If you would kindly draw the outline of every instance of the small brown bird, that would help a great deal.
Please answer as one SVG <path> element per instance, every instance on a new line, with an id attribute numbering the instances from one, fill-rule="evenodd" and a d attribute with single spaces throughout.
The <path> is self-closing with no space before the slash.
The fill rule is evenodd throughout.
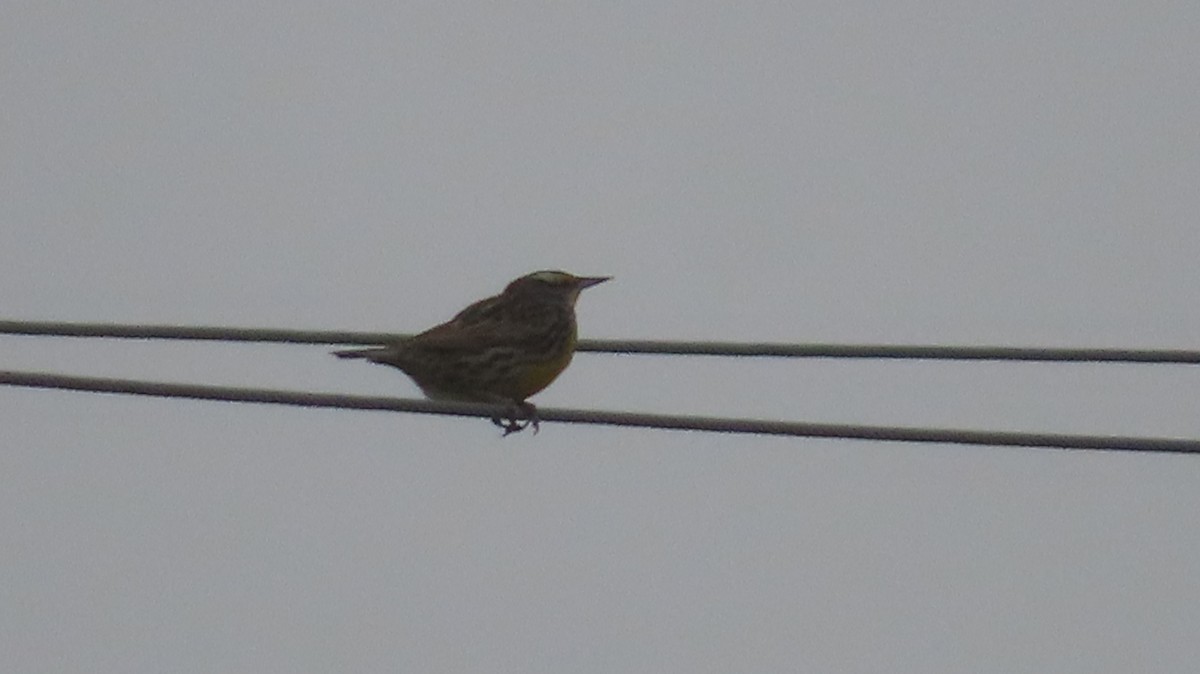
<path id="1" fill-rule="evenodd" d="M 582 290 L 606 281 L 611 277 L 580 277 L 561 271 L 539 271 L 511 281 L 501 294 L 476 302 L 446 322 L 414 336 L 381 347 L 333 352 L 340 358 L 360 358 L 398 368 L 411 377 L 429 399 L 507 404 L 512 407 L 509 417 L 492 419 L 509 434 L 532 425 L 536 434 L 539 424 L 535 407 L 525 399 L 547 387 L 571 363 L 578 335 L 574 306 Z"/>

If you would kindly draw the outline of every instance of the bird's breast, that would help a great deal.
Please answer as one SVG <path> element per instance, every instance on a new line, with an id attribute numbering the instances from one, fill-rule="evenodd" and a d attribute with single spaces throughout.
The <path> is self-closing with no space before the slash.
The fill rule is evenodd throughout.
<path id="1" fill-rule="evenodd" d="M 574 354 L 577 338 L 576 328 L 572 321 L 569 331 L 567 340 L 555 352 L 553 356 L 545 360 L 529 364 L 519 379 L 518 385 L 520 398 L 523 399 L 542 390 L 555 380 L 570 363 Z"/>

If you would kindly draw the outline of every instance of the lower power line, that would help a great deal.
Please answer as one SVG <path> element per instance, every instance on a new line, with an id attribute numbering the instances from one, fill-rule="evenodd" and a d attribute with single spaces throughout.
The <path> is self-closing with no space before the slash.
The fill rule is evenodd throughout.
<path id="1" fill-rule="evenodd" d="M 541 421 L 595 424 L 660 429 L 903 442 L 1171 453 L 1200 453 L 1200 440 L 1126 436 L 1097 436 L 1062 434 L 815 423 L 554 408 L 539 408 L 538 415 Z M 340 409 L 376 410 L 489 418 L 506 415 L 508 408 L 493 405 L 425 400 L 159 382 L 136 380 L 74 376 L 36 372 L 0 371 L 0 384 L 13 386 L 163 397 Z"/>

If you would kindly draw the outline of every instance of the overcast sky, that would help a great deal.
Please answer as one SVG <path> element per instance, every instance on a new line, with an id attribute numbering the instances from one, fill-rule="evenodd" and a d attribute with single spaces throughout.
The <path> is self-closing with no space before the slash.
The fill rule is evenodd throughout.
<path id="1" fill-rule="evenodd" d="M 522 274 L 545 267 L 616 278 L 580 299 L 584 337 L 1192 348 L 1200 347 L 1200 4 L 1193 2 L 897 2 L 323 3 L 5 3 L 0 16 L 0 318 L 409 331 L 431 326 Z M 1200 458 L 676 433 L 556 424 L 505 439 L 484 420 L 179 401 L 0 387 L 0 669 L 12 672 L 1185 672 L 1200 662 Z M 832 422 L 1200 438 L 1200 371 L 1187 366 L 682 359 L 584 354 L 536 404 Z M 331 358 L 324 347 L 126 342 L 0 336 L 0 368 L 409 397 L 418 391 L 399 371 Z"/>

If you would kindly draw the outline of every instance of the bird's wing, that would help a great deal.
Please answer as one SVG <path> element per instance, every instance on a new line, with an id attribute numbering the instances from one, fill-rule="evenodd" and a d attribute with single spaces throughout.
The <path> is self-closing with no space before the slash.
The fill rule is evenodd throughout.
<path id="1" fill-rule="evenodd" d="M 436 325 L 408 340 L 406 346 L 442 351 L 465 351 L 525 344 L 538 340 L 540 333 L 546 331 L 546 324 L 539 320 L 528 320 L 528 314 L 521 320 L 513 320 L 508 297 L 497 295 L 474 303 L 441 325 Z"/>
<path id="2" fill-rule="evenodd" d="M 477 350 L 485 349 L 489 347 L 523 343 L 537 332 L 537 327 L 522 323 L 488 320 L 469 323 L 460 323 L 453 320 L 430 329 L 411 339 L 407 345 L 440 351 Z"/>

